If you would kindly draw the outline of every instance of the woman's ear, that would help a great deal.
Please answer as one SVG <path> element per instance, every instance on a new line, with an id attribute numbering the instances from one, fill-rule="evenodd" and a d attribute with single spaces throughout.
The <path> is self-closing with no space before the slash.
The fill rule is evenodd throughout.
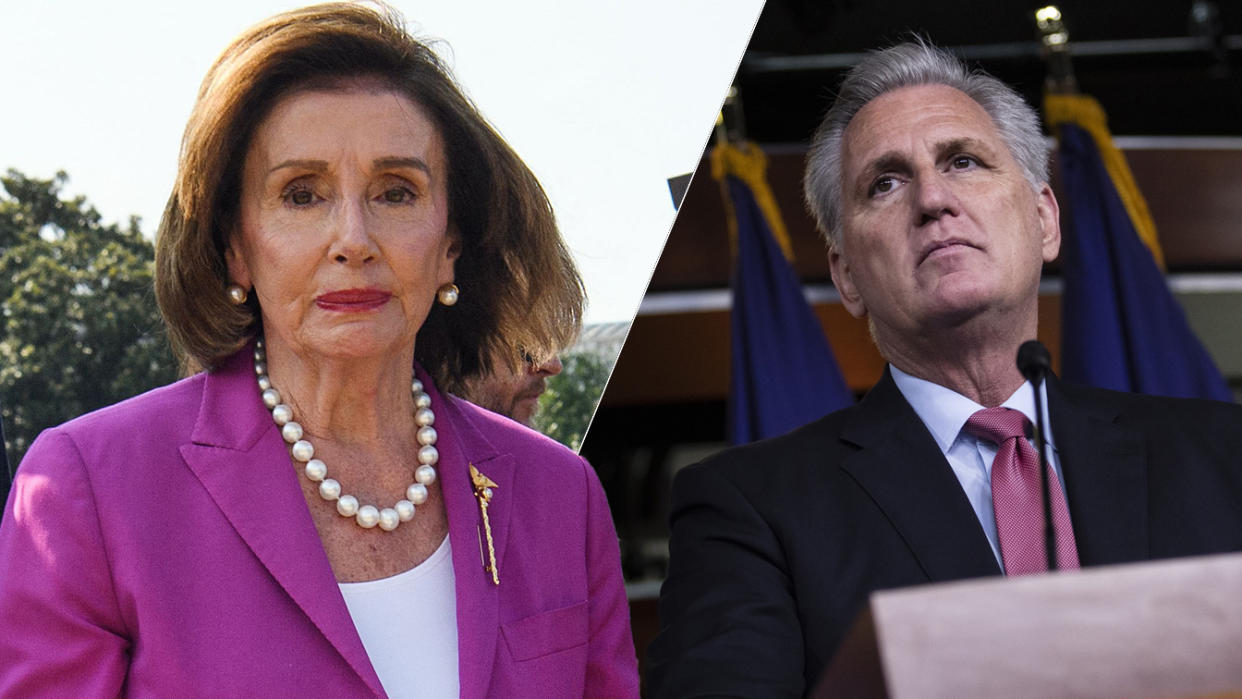
<path id="1" fill-rule="evenodd" d="M 230 283 L 236 284 L 249 291 L 253 288 L 253 284 L 245 253 L 240 250 L 238 236 L 232 235 L 229 239 L 225 254 L 227 269 Z"/>
<path id="2" fill-rule="evenodd" d="M 460 258 L 462 251 L 462 239 L 454 227 L 450 226 L 446 232 L 446 242 L 440 266 L 439 280 L 442 285 L 455 282 L 455 263 Z"/>
<path id="3" fill-rule="evenodd" d="M 447 253 L 448 258 L 450 262 L 455 263 L 458 258 L 459 260 L 462 250 L 462 243 L 461 236 L 455 232 L 450 232 L 449 235 L 450 244 Z"/>

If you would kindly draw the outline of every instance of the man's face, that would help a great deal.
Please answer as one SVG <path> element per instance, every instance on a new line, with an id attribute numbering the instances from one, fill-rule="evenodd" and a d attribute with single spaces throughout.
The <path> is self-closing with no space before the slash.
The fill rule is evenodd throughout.
<path id="1" fill-rule="evenodd" d="M 1057 202 L 1046 183 L 1037 191 L 1027 182 L 988 114 L 972 99 L 952 87 L 933 85 L 900 88 L 874 99 L 858 112 L 845 131 L 842 152 L 842 222 L 840 238 L 830 251 L 831 274 L 847 309 L 857 317 L 870 316 L 878 339 L 915 336 L 932 328 L 951 328 L 985 313 L 1033 312 L 1042 262 L 1056 258 L 1060 241 Z"/>
<path id="2" fill-rule="evenodd" d="M 542 364 L 524 363 L 521 373 L 514 374 L 501 362 L 495 362 L 496 370 L 492 375 L 474 379 L 468 385 L 466 398 L 480 406 L 529 426 L 538 408 L 538 398 L 544 391 L 546 378 L 559 374 L 563 367 L 558 356 Z"/>

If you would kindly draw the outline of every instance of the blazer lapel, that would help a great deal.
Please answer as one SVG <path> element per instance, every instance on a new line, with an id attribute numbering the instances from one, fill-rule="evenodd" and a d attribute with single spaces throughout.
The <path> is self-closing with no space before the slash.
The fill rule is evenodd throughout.
<path id="1" fill-rule="evenodd" d="M 377 696 L 385 694 L 356 631 L 306 505 L 285 444 L 261 403 L 249 364 L 250 346 L 230 359 L 226 365 L 206 377 L 202 405 L 190 444 L 181 445 L 180 453 L 241 538 L 278 583 Z"/>
<path id="2" fill-rule="evenodd" d="M 482 434 L 477 423 L 456 398 L 445 398 L 433 386 L 429 377 L 419 368 L 419 376 L 431 396 L 438 415 L 445 415 L 446 421 L 437 423 L 441 486 L 447 512 L 456 588 L 459 659 L 460 696 L 464 699 L 486 696 L 490 685 L 499 633 L 499 588 L 506 584 L 504 555 L 507 549 L 509 520 L 515 493 L 517 461 L 510 455 L 500 453 Z M 496 554 L 499 587 L 493 582 L 492 575 L 484 570 L 484 563 L 488 558 L 488 545 L 480 505 L 475 496 L 469 468 L 471 464 L 496 484 L 493 498 L 488 506 L 488 521 Z"/>
<path id="3" fill-rule="evenodd" d="M 842 439 L 859 447 L 858 451 L 844 460 L 841 465 L 875 501 L 904 540 L 931 582 L 1000 574 L 1000 570 L 982 528 L 959 483 L 931 435 L 902 395 L 887 369 L 880 381 L 863 399 L 854 419 L 842 430 Z"/>
<path id="4" fill-rule="evenodd" d="M 1065 480 L 1068 503 L 1080 561 L 1084 565 L 1099 565 L 1148 559 L 1148 532 L 1146 451 L 1142 434 L 1116 424 L 1119 411 L 1071 394 L 1053 377 L 1048 381 L 1049 413 Z"/>

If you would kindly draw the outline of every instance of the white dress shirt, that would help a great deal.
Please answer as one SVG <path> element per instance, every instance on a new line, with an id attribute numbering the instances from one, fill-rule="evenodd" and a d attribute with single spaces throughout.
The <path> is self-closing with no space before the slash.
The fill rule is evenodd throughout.
<path id="1" fill-rule="evenodd" d="M 985 407 L 946 387 L 909 375 L 890 364 L 889 368 L 899 390 L 926 426 L 957 477 L 990 543 L 998 564 L 1003 568 L 993 508 L 990 477 L 997 446 L 964 432 L 963 428 L 971 415 Z M 1034 398 L 1030 382 L 1025 382 L 1000 406 L 1020 411 L 1035 425 Z M 1051 461 L 1064 493 L 1065 487 L 1055 440 L 1049 419 L 1045 382 L 1040 388 L 1044 414 L 1045 436 Z M 1028 439 L 1034 449 L 1034 439 Z"/>
<path id="2" fill-rule="evenodd" d="M 373 581 L 338 584 L 360 638 L 388 696 L 393 699 L 420 698 L 446 698 L 459 696 L 458 642 L 456 612 L 455 579 L 448 535 L 435 552 L 418 566 L 393 576 Z"/>

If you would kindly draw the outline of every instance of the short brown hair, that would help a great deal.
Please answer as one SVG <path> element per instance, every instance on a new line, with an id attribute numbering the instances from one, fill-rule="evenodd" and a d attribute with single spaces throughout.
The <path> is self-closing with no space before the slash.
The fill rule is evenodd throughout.
<path id="1" fill-rule="evenodd" d="M 458 391 L 464 378 L 492 371 L 492 356 L 517 357 L 548 357 L 570 344 L 580 328 L 585 293 L 572 259 L 559 234 L 550 203 L 534 175 L 464 95 L 448 69 L 430 48 L 407 33 L 400 15 L 390 8 L 332 2 L 279 14 L 247 30 L 227 48 L 205 77 L 183 138 L 177 178 L 159 228 L 156 243 L 156 294 L 174 349 L 186 370 L 212 369 L 260 331 L 261 319 L 256 294 L 243 306 L 230 305 L 223 290 L 229 282 L 224 253 L 238 222 L 242 168 L 253 134 L 278 100 L 297 92 L 313 89 L 344 89 L 354 79 L 374 80 L 425 108 L 442 135 L 448 164 L 449 228 L 461 237 L 462 252 L 454 276 L 461 289 L 460 301 L 451 308 L 435 305 L 416 336 L 416 357 L 444 389 Z"/>

